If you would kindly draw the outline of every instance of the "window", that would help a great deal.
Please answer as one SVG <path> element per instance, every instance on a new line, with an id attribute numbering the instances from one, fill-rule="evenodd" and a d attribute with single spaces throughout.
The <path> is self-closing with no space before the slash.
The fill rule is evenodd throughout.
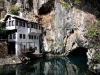
<path id="1" fill-rule="evenodd" d="M 22 26 L 22 22 L 20 20 L 20 26 Z"/>
<path id="2" fill-rule="evenodd" d="M 12 22 L 12 26 L 14 26 L 14 19 Z"/>
<path id="3" fill-rule="evenodd" d="M 9 37 L 9 39 L 12 39 L 12 34 L 10 34 Z"/>
<path id="4" fill-rule="evenodd" d="M 39 26 L 39 30 L 41 30 L 41 26 Z"/>
<path id="5" fill-rule="evenodd" d="M 33 22 L 31 25 L 31 28 L 33 28 Z"/>
<path id="6" fill-rule="evenodd" d="M 27 28 L 29 28 L 29 25 L 27 23 Z"/>
<path id="7" fill-rule="evenodd" d="M 31 39 L 33 39 L 33 36 L 31 36 Z"/>
<path id="8" fill-rule="evenodd" d="M 29 25 L 27 21 L 27 28 L 29 28 Z"/>
<path id="9" fill-rule="evenodd" d="M 19 20 L 19 25 L 20 26 L 21 26 L 20 23 L 21 24 Z"/>
<path id="10" fill-rule="evenodd" d="M 11 17 L 9 17 L 9 20 L 11 20 Z"/>
<path id="11" fill-rule="evenodd" d="M 36 39 L 36 36 L 34 36 L 34 39 Z"/>
<path id="12" fill-rule="evenodd" d="M 8 22 L 6 22 L 6 28 L 8 26 Z"/>
<path id="13" fill-rule="evenodd" d="M 29 35 L 29 39 L 33 39 L 33 36 L 31 35 Z"/>
<path id="14" fill-rule="evenodd" d="M 11 26 L 11 21 L 9 21 L 9 26 Z"/>
<path id="15" fill-rule="evenodd" d="M 18 20 L 16 20 L 16 26 L 18 26 Z"/>
<path id="16" fill-rule="evenodd" d="M 35 23 L 33 27 L 34 27 L 35 30 L 36 26 Z"/>
<path id="17" fill-rule="evenodd" d="M 14 32 L 13 36 L 13 39 L 16 39 L 16 34 Z"/>
<path id="18" fill-rule="evenodd" d="M 31 35 L 29 35 L 29 39 L 31 39 Z"/>
<path id="19" fill-rule="evenodd" d="M 38 41 L 38 36 L 37 39 Z"/>
<path id="20" fill-rule="evenodd" d="M 20 34 L 19 38 L 22 39 L 22 34 Z"/>
<path id="21" fill-rule="evenodd" d="M 19 26 L 22 26 L 22 22 L 20 20 L 19 22 Z"/>
<path id="22" fill-rule="evenodd" d="M 25 34 L 23 34 L 23 39 L 25 39 Z"/>
<path id="23" fill-rule="evenodd" d="M 18 20 L 15 20 L 15 25 L 18 26 Z"/>
<path id="24" fill-rule="evenodd" d="M 36 25 L 36 29 L 38 29 L 38 25 Z"/>
<path id="25" fill-rule="evenodd" d="M 23 27 L 25 27 L 25 22 L 23 22 Z"/>

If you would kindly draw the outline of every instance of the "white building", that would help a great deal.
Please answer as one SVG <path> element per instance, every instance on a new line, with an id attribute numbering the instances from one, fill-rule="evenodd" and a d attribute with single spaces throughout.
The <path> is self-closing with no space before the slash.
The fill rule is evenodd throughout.
<path id="1" fill-rule="evenodd" d="M 6 29 L 7 31 L 11 31 L 11 34 L 8 35 L 8 53 L 11 54 L 16 54 L 17 56 L 24 52 L 30 51 L 29 50 L 30 48 L 35 49 L 35 54 L 39 54 L 40 52 L 40 45 L 39 40 L 40 42 L 39 38 L 40 40 L 40 34 L 42 33 L 41 29 L 42 31 L 42 26 L 37 23 L 35 23 L 27 19 L 19 17 L 20 16 L 10 15 L 12 14 L 7 14 L 4 19 L 4 20 L 6 23 Z"/>

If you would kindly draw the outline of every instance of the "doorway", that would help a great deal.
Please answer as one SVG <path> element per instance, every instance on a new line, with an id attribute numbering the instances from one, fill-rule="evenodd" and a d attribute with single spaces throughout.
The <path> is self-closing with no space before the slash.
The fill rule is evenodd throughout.
<path id="1" fill-rule="evenodd" d="M 15 42 L 8 42 L 8 54 L 15 54 Z"/>

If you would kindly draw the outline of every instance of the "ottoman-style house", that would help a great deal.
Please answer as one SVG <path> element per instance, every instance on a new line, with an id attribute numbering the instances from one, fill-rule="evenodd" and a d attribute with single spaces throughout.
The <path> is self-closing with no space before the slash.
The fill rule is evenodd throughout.
<path id="1" fill-rule="evenodd" d="M 22 54 L 22 53 L 26 53 L 27 52 L 31 49 L 33 49 L 36 51 L 33 53 L 38 54 L 40 53 L 40 34 L 42 33 L 41 28 L 42 30 L 42 26 L 37 23 L 33 22 L 28 19 L 23 18 L 15 15 L 7 14 L 3 20 L 6 24 L 6 30 L 11 32 L 10 33 L 8 36 L 8 54 L 16 54 L 18 56 Z"/>

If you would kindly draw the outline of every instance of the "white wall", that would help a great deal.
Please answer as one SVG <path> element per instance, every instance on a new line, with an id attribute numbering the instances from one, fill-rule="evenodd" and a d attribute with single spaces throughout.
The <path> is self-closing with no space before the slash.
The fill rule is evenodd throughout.
<path id="1" fill-rule="evenodd" d="M 15 29 L 15 19 L 13 19 L 12 16 L 10 20 L 9 18 L 6 22 L 6 30 L 10 30 Z M 11 21 L 11 26 L 9 26 L 9 21 Z M 13 27 L 12 24 L 12 20 L 13 22 Z"/>
<path id="2" fill-rule="evenodd" d="M 24 28 L 22 24 L 20 27 L 18 22 L 18 26 L 15 26 L 15 19 L 11 18 L 11 21 L 14 20 L 14 26 L 7 26 L 6 29 L 8 30 L 17 29 L 16 35 L 16 39 L 9 39 L 8 37 L 8 41 L 11 42 L 13 41 L 17 43 L 15 44 L 16 50 L 16 54 L 17 56 L 21 54 L 21 42 L 24 46 L 25 45 L 27 44 L 24 42 L 33 42 L 29 44 L 34 48 L 34 41 L 35 43 L 35 47 L 37 47 L 37 50 L 35 52 L 37 55 L 40 51 L 39 52 L 40 47 L 39 49 L 39 35 L 41 34 L 41 29 L 40 31 L 38 26 L 38 29 L 31 28 L 31 32 L 30 33 L 30 28 L 27 27 L 27 24 L 29 23 L 25 22 L 25 26 Z M 32 35 L 33 36 L 33 39 L 30 39 L 29 40 L 29 35 Z M 25 39 L 23 39 L 23 34 L 25 34 Z M 34 36 L 36 36 L 36 38 L 38 37 L 38 39 L 36 39 L 35 38 L 34 40 Z M 20 34 L 22 34 L 22 38 L 20 38 Z M 27 46 L 24 47 L 29 48 L 29 45 L 27 45 Z M 9 25 L 9 18 L 7 21 Z M 23 46 L 22 48 L 24 48 Z"/>

